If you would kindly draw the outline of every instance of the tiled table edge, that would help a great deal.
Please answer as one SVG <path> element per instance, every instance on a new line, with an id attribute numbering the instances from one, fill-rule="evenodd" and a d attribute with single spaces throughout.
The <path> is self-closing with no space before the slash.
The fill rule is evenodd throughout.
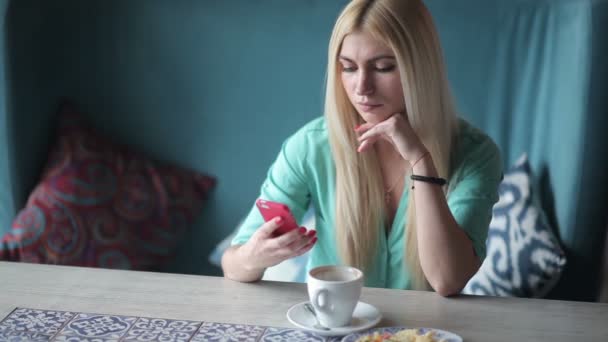
<path id="1" fill-rule="evenodd" d="M 157 341 L 171 337 L 172 340 L 197 342 L 208 341 L 249 341 L 253 342 L 276 341 L 306 341 L 332 342 L 341 341 L 342 337 L 323 337 L 301 330 L 293 328 L 280 328 L 267 326 L 234 324 L 227 323 L 198 321 L 102 314 L 17 307 L 0 321 L 0 341 L 19 341 L 23 339 L 30 341 L 64 341 L 71 338 L 94 338 L 100 341 L 132 341 L 136 340 Z"/>

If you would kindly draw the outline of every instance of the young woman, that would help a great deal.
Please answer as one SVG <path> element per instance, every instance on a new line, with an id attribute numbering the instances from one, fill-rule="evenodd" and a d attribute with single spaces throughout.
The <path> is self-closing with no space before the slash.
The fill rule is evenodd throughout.
<path id="1" fill-rule="evenodd" d="M 260 197 L 288 205 L 299 220 L 311 203 L 316 216 L 316 233 L 302 228 L 277 237 L 272 234 L 281 224 L 277 219 L 266 223 L 254 207 L 221 260 L 225 276 L 238 281 L 255 281 L 261 278 L 266 268 L 311 250 L 308 268 L 326 264 L 349 264 L 365 271 L 366 286 L 408 289 L 432 289 L 444 296 L 459 293 L 479 267 L 485 255 L 485 242 L 493 204 L 498 200 L 497 190 L 503 172 L 499 150 L 489 137 L 457 117 L 451 98 L 437 33 L 428 10 L 420 0 L 354 0 L 346 6 L 336 22 L 329 45 L 328 68 L 324 116 L 310 122 L 286 140 L 262 187 Z"/>

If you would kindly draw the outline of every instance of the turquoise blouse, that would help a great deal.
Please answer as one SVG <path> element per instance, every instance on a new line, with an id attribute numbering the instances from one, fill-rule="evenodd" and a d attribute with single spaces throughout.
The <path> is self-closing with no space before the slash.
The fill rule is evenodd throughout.
<path id="1" fill-rule="evenodd" d="M 270 168 L 261 189 L 260 198 L 288 204 L 299 223 L 310 204 L 314 209 L 318 240 L 310 253 L 307 269 L 329 264 L 342 264 L 337 252 L 334 230 L 335 167 L 332 156 L 325 119 L 321 117 L 308 123 L 285 141 L 277 158 Z M 485 242 L 494 204 L 498 199 L 498 188 L 502 175 L 502 163 L 499 150 L 489 137 L 463 120 L 459 120 L 460 128 L 458 142 L 453 149 L 452 162 L 452 175 L 449 181 L 448 205 L 455 219 L 471 240 L 477 254 L 482 261 L 485 257 Z M 409 193 L 409 188 L 406 182 L 389 235 L 379 233 L 377 250 L 372 266 L 366 271 L 365 286 L 402 289 L 411 289 L 409 273 L 404 261 L 404 232 Z M 265 221 L 254 205 L 233 240 L 231 245 L 244 244 Z"/>

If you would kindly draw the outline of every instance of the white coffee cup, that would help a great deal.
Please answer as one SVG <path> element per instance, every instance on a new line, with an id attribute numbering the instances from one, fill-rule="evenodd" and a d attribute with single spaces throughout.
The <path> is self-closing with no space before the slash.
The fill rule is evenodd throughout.
<path id="1" fill-rule="evenodd" d="M 332 265 L 317 267 L 309 271 L 307 279 L 309 299 L 315 310 L 317 317 L 322 325 L 331 328 L 345 326 L 351 323 L 354 310 L 359 300 L 363 283 L 363 272 L 353 267 Z"/>

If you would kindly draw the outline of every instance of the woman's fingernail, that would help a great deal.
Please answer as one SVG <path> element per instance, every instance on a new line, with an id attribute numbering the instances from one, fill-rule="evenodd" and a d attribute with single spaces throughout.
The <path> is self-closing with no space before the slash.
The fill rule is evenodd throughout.
<path id="1" fill-rule="evenodd" d="M 355 132 L 356 131 L 362 126 L 360 123 L 358 126 L 357 124 L 354 128 Z"/>
<path id="2" fill-rule="evenodd" d="M 310 237 L 312 237 L 316 235 L 316 230 L 311 230 L 306 234 Z"/>
<path id="3" fill-rule="evenodd" d="M 304 234 L 306 233 L 306 228 L 302 227 L 299 228 L 299 233 L 303 235 Z"/>
<path id="4" fill-rule="evenodd" d="M 313 244 L 317 241 L 317 237 L 314 237 L 311 242 Z"/>
<path id="5" fill-rule="evenodd" d="M 280 216 L 275 218 L 275 223 L 280 224 L 283 222 L 282 216 L 281 218 Z"/>

